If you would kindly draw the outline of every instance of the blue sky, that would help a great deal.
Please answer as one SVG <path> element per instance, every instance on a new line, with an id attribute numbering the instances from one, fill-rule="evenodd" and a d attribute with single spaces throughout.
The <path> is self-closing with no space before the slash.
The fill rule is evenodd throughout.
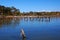
<path id="1" fill-rule="evenodd" d="M 13 6 L 17 8 L 18 10 L 19 8 L 21 12 L 25 12 L 34 11 L 60 11 L 60 0 L 0 0 L 0 5 L 9 6 L 9 7 Z"/>

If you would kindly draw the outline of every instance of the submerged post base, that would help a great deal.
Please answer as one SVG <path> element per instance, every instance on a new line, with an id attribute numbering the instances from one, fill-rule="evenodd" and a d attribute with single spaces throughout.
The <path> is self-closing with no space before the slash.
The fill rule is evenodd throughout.
<path id="1" fill-rule="evenodd" d="M 25 34 L 23 29 L 21 29 L 21 34 L 23 39 L 26 38 Z"/>

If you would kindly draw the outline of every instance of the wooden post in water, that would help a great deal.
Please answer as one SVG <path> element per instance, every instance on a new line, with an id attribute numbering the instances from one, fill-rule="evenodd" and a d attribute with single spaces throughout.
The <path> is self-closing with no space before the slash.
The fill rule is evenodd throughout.
<path id="1" fill-rule="evenodd" d="M 21 29 L 21 34 L 23 39 L 27 37 L 26 36 L 23 29 Z"/>

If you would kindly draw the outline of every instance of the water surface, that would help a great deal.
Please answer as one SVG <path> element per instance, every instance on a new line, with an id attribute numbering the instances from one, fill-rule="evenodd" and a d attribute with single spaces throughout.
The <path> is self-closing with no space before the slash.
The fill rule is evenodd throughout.
<path id="1" fill-rule="evenodd" d="M 32 17 L 26 17 L 24 18 L 0 18 L 0 40 L 60 40 L 60 18 L 58 17 L 38 17 L 32 18 L 34 17 L 30 18 Z M 22 39 L 21 34 L 20 36 L 21 32 L 21 29 L 23 28 L 25 32 L 27 38 L 26 39 Z"/>

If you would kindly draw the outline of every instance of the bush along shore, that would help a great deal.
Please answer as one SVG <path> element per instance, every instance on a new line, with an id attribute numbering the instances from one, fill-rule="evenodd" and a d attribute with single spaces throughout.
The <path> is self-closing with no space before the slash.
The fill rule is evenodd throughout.
<path id="1" fill-rule="evenodd" d="M 0 18 L 4 18 L 15 17 L 50 17 L 48 16 L 53 17 L 60 17 L 60 12 L 59 11 L 51 12 L 32 12 L 34 11 L 26 12 L 20 12 L 20 10 L 14 7 L 9 7 L 1 6 L 0 4 Z"/>

